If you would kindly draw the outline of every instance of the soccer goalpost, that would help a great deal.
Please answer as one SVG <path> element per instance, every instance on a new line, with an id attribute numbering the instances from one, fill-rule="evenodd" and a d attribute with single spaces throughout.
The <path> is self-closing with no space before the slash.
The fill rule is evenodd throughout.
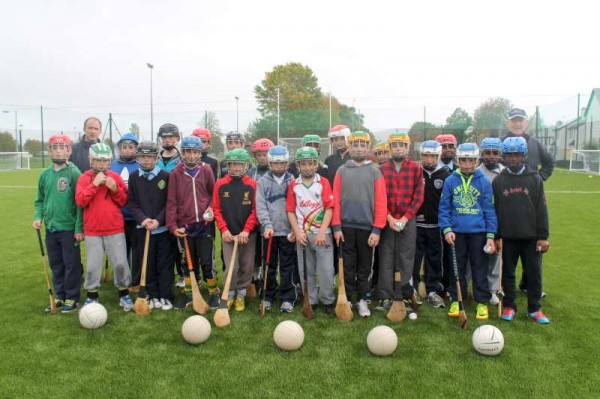
<path id="1" fill-rule="evenodd" d="M 5 171 L 19 169 L 30 169 L 30 161 L 31 155 L 27 152 L 0 152 L 0 171 Z"/>
<path id="2" fill-rule="evenodd" d="M 600 174 L 600 150 L 572 150 L 570 160 L 570 166 L 569 170 L 575 172 L 583 172 L 596 174 Z"/>

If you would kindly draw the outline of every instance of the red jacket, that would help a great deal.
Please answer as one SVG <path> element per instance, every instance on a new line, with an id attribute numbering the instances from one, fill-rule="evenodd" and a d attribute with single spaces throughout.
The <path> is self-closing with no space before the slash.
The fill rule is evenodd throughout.
<path id="1" fill-rule="evenodd" d="M 117 185 L 117 190 L 112 194 L 106 185 L 97 187 L 93 183 L 95 176 L 94 171 L 90 169 L 81 175 L 77 182 L 75 199 L 77 206 L 83 208 L 83 230 L 85 235 L 94 236 L 103 236 L 124 233 L 124 221 L 121 209 L 127 202 L 127 188 L 122 178 L 114 172 L 109 170 L 105 172 L 106 176 L 112 178 Z"/>
<path id="2" fill-rule="evenodd" d="M 207 208 L 212 206 L 212 198 L 214 186 L 214 180 L 213 173 L 209 165 L 205 164 L 199 165 L 196 175 L 193 177 L 187 173 L 185 165 L 180 164 L 169 174 L 168 195 L 166 210 L 166 225 L 172 234 L 177 228 L 184 227 L 190 224 L 203 221 L 203 215 Z"/>

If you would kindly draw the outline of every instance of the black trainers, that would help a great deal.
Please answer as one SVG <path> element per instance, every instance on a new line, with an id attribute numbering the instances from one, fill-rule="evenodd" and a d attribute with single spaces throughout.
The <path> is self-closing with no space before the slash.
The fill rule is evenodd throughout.
<path id="1" fill-rule="evenodd" d="M 185 295 L 174 307 L 177 309 L 183 309 L 192 304 L 192 296 L 190 295 Z"/>
<path id="2" fill-rule="evenodd" d="M 216 309 L 219 307 L 220 299 L 219 293 L 214 293 L 209 295 L 209 305 L 210 309 Z"/>
<path id="3" fill-rule="evenodd" d="M 331 316 L 335 315 L 335 306 L 332 304 L 327 304 L 329 305 L 325 305 L 325 311 L 327 315 Z"/>
<path id="4" fill-rule="evenodd" d="M 54 301 L 55 306 L 57 309 L 63 306 L 64 305 L 64 301 L 61 299 L 55 299 L 55 303 Z M 51 313 L 51 306 L 49 305 L 45 308 L 45 312 L 49 313 L 50 311 Z"/>

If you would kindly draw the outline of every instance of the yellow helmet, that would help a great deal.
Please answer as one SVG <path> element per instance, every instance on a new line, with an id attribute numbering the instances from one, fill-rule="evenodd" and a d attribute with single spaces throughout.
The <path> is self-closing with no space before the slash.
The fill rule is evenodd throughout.
<path id="1" fill-rule="evenodd" d="M 371 139 L 369 134 L 365 132 L 361 131 L 351 132 L 348 138 L 348 144 L 351 146 L 354 142 L 361 141 L 365 142 L 369 145 L 370 145 Z"/>
<path id="2" fill-rule="evenodd" d="M 405 143 L 408 146 L 406 147 L 410 146 L 410 137 L 405 133 L 392 133 L 388 138 L 387 143 L 391 145 L 392 143 L 397 142 Z"/>

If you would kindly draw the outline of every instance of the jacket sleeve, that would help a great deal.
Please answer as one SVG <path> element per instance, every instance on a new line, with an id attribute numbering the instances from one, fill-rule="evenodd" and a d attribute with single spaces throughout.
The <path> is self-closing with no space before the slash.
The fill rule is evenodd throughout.
<path id="1" fill-rule="evenodd" d="M 492 182 L 492 187 L 494 202 L 494 207 L 496 214 L 498 226 L 497 229 L 497 233 L 495 239 L 497 240 L 501 239 L 501 227 L 500 208 L 500 203 L 502 200 L 500 193 L 501 187 L 501 176 L 497 176 Z"/>
<path id="2" fill-rule="evenodd" d="M 258 220 L 263 230 L 269 229 L 273 229 L 273 224 L 270 217 L 267 203 L 266 198 L 264 193 L 265 187 L 265 179 L 260 179 L 257 184 L 256 195 L 256 212 Z"/>
<path id="3" fill-rule="evenodd" d="M 44 180 L 45 174 L 43 171 L 38 181 L 37 193 L 36 197 L 34 201 L 34 220 L 38 220 L 43 221 L 43 206 L 45 197 L 44 188 Z"/>
<path id="4" fill-rule="evenodd" d="M 537 145 L 538 145 L 541 163 L 541 168 L 538 172 L 541 178 L 545 181 L 552 175 L 554 169 L 555 163 L 554 157 L 550 154 L 544 146 L 537 140 Z"/>
<path id="5" fill-rule="evenodd" d="M 341 201 L 342 181 L 342 177 L 338 170 L 335 176 L 334 180 L 333 193 L 333 198 L 334 202 L 332 222 L 331 223 L 331 227 L 334 232 L 341 231 Z M 387 205 L 386 207 L 386 213 L 387 211 Z"/>
<path id="6" fill-rule="evenodd" d="M 221 206 L 221 203 L 219 195 L 219 191 L 220 185 L 218 181 L 215 185 L 213 192 L 213 211 L 217 226 L 222 234 L 229 229 L 223 217 Z"/>
<path id="7" fill-rule="evenodd" d="M 415 167 L 413 184 L 414 192 L 412 200 L 409 206 L 407 212 L 403 215 L 409 220 L 414 218 L 417 213 L 420 209 L 424 201 L 424 182 L 421 165 L 420 167 L 416 162 L 413 166 Z"/>
<path id="8" fill-rule="evenodd" d="M 487 236 L 488 239 L 494 239 L 497 232 L 498 227 L 496 214 L 494 206 L 493 192 L 491 183 L 487 180 L 488 179 L 484 177 L 480 179 L 483 183 L 482 205 L 483 215 L 485 220 Z"/>
<path id="9" fill-rule="evenodd" d="M 253 204 L 251 212 L 244 226 L 243 230 L 249 233 L 251 233 L 255 228 L 257 223 L 256 204 L 256 182 L 250 178 L 248 176 L 248 183 L 253 189 L 254 193 Z"/>
<path id="10" fill-rule="evenodd" d="M 173 234 L 178 227 L 177 222 L 178 218 L 177 195 L 177 180 L 175 172 L 169 175 L 169 184 L 167 185 L 168 189 L 165 218 L 165 224 L 170 232 Z"/>
<path id="11" fill-rule="evenodd" d="M 545 194 L 543 181 L 536 179 L 538 184 L 537 221 L 538 239 L 548 240 L 549 235 L 549 219 L 547 206 Z"/>
<path id="12" fill-rule="evenodd" d="M 439 227 L 443 234 L 445 234 L 452 231 L 452 222 L 451 218 L 452 212 L 452 174 L 444 182 L 444 183 L 438 209 L 438 223 Z"/>
<path id="13" fill-rule="evenodd" d="M 384 228 L 386 224 L 388 211 L 387 202 L 387 197 L 386 190 L 385 181 L 382 175 L 377 170 L 379 177 L 375 180 L 374 189 L 374 218 L 372 230 L 371 232 L 374 234 L 380 234 L 382 229 Z"/>
<path id="14" fill-rule="evenodd" d="M 292 180 L 289 185 L 288 188 L 286 202 L 286 212 L 290 212 L 295 214 L 296 210 L 296 197 L 294 192 L 294 188 L 296 184 L 295 180 Z"/>
<path id="15" fill-rule="evenodd" d="M 166 227 L 166 206 L 159 211 L 159 212 L 155 218 L 158 222 L 160 226 L 165 225 Z M 168 191 L 169 183 L 169 174 L 165 173 L 164 178 L 165 182 L 167 185 L 167 189 Z"/>
<path id="16" fill-rule="evenodd" d="M 147 217 L 142 210 L 139 205 L 140 201 L 137 188 L 137 178 L 133 178 L 130 175 L 129 182 L 129 188 L 128 199 L 126 207 L 131 213 L 135 221 L 138 225 L 147 218 Z"/>
<path id="17" fill-rule="evenodd" d="M 112 199 L 119 208 L 124 207 L 127 202 L 127 187 L 124 182 L 120 175 L 113 172 L 110 177 L 117 183 L 117 189 L 114 193 L 109 191 Z"/>
<path id="18" fill-rule="evenodd" d="M 100 188 L 93 184 L 93 181 L 88 174 L 84 174 L 78 179 L 75 199 L 77 206 L 82 208 L 86 208 L 97 193 Z"/>

